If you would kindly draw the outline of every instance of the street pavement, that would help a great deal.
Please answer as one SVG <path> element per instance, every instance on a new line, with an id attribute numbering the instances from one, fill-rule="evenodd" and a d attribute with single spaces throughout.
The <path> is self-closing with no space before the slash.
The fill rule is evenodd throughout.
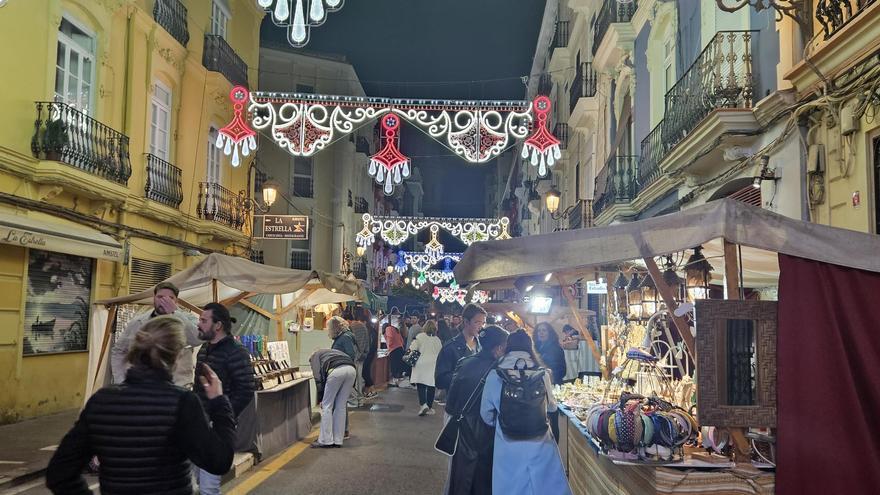
<path id="1" fill-rule="evenodd" d="M 437 415 L 420 417 L 416 414 L 419 408 L 416 389 L 390 388 L 372 401 L 372 406 L 350 411 L 352 438 L 340 449 L 307 449 L 275 471 L 264 481 L 251 490 L 251 494 L 295 494 L 299 495 L 322 494 L 354 495 L 379 494 L 385 495 L 440 494 L 447 472 L 447 457 L 434 451 L 433 444 L 442 426 L 442 406 L 436 405 Z M 247 475 L 225 486 L 223 490 L 249 484 Z M 265 459 L 257 468 L 271 465 L 273 460 Z"/>

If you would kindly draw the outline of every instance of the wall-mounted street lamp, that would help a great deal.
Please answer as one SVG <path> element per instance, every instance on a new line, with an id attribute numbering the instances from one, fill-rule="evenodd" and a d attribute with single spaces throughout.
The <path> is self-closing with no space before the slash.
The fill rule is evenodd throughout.
<path id="1" fill-rule="evenodd" d="M 263 201 L 267 209 L 275 203 L 278 195 L 279 187 L 278 183 L 272 180 L 266 180 L 262 185 L 262 193 Z"/>

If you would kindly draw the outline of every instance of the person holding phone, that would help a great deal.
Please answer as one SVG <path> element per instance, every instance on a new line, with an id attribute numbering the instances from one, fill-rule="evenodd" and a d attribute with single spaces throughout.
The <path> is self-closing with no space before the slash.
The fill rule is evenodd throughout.
<path id="1" fill-rule="evenodd" d="M 124 382 L 100 389 L 90 398 L 73 428 L 65 435 L 49 464 L 46 474 L 46 486 L 54 493 L 91 493 L 82 472 L 92 456 L 97 456 L 101 465 L 99 479 L 102 493 L 155 493 L 187 495 L 192 493 L 191 463 L 211 473 L 223 474 L 231 468 L 234 453 L 235 423 L 232 406 L 223 392 L 223 386 L 217 374 L 208 366 L 200 367 L 199 381 L 206 398 L 204 405 L 195 394 L 172 384 L 172 369 L 179 353 L 185 346 L 183 323 L 175 316 L 163 315 L 149 320 L 134 334 L 128 356 L 129 367 Z"/>

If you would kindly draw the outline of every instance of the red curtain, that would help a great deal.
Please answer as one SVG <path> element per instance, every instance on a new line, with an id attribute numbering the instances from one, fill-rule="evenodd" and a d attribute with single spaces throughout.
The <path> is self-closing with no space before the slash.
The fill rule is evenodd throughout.
<path id="1" fill-rule="evenodd" d="M 775 493 L 784 495 L 827 494 L 875 494 L 880 492 L 880 274 L 847 268 L 780 254 L 778 353 L 777 477 Z"/>

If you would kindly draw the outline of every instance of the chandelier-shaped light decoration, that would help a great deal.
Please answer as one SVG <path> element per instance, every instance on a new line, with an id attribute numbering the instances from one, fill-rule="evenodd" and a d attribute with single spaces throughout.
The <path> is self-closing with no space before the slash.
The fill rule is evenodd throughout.
<path id="1" fill-rule="evenodd" d="M 426 252 L 404 252 L 403 258 L 407 265 L 409 267 L 418 272 L 426 272 L 436 263 L 444 259 L 450 263 L 453 261 L 457 262 L 461 260 L 463 253 L 442 253 L 439 257 L 431 255 Z"/>
<path id="2" fill-rule="evenodd" d="M 430 256 L 438 260 L 439 260 L 442 255 L 444 251 L 444 246 L 439 242 L 438 238 L 439 230 L 439 226 L 435 224 L 430 226 L 431 238 L 429 242 L 425 246 L 425 253 Z"/>
<path id="3" fill-rule="evenodd" d="M 288 41 L 294 48 L 300 48 L 306 45 L 309 40 L 311 28 L 322 25 L 326 20 L 328 13 L 340 10 L 343 6 L 343 0 L 257 0 L 258 5 L 270 13 L 273 23 L 277 26 L 287 28 L 287 35 Z"/>
<path id="4" fill-rule="evenodd" d="M 229 94 L 233 104 L 234 119 L 227 125 L 219 130 L 215 146 L 223 150 L 224 154 L 232 156 L 231 162 L 234 167 L 238 167 L 241 162 L 239 155 L 239 149 L 242 156 L 248 157 L 251 151 L 256 150 L 256 132 L 248 126 L 243 116 L 245 104 L 249 99 L 249 91 L 242 86 L 235 86 Z"/>
<path id="5" fill-rule="evenodd" d="M 393 186 L 401 183 L 402 179 L 410 175 L 410 159 L 401 152 L 398 147 L 400 120 L 396 114 L 388 114 L 381 118 L 384 147 L 370 158 L 369 173 L 371 177 L 375 177 L 376 182 L 380 184 L 384 183 L 384 191 L 386 195 L 391 195 L 394 191 Z"/>
<path id="6" fill-rule="evenodd" d="M 474 243 L 495 239 L 509 239 L 509 220 L 506 216 L 499 219 L 412 217 L 374 217 L 366 212 L 362 217 L 364 224 L 363 229 L 357 234 L 356 239 L 357 244 L 366 248 L 375 242 L 375 234 L 380 235 L 383 240 L 392 245 L 399 245 L 420 231 L 435 225 L 458 237 L 467 245 Z"/>
<path id="7" fill-rule="evenodd" d="M 467 305 L 467 290 L 459 288 L 457 287 L 439 287 L 435 286 L 432 293 L 432 297 L 442 303 L 447 303 L 456 302 L 463 306 Z M 489 295 L 487 291 L 479 290 L 474 290 L 471 296 L 470 303 L 482 304 L 489 301 Z"/>
<path id="8" fill-rule="evenodd" d="M 548 129 L 549 114 L 552 108 L 550 99 L 545 96 L 538 96 L 532 105 L 537 123 L 535 132 L 525 141 L 522 152 L 522 158 L 527 159 L 531 156 L 530 161 L 533 166 L 538 166 L 538 174 L 542 177 L 547 175 L 547 169 L 555 164 L 556 160 L 561 159 L 561 149 L 560 142 Z"/>
<path id="9" fill-rule="evenodd" d="M 538 121 L 535 131 L 526 141 L 523 151 L 530 154 L 532 164 L 540 167 L 542 174 L 561 156 L 559 141 L 547 130 L 550 100 L 542 95 L 532 103 L 522 101 L 397 99 L 296 93 L 245 92 L 243 97 L 251 99 L 248 108 L 253 129 L 266 131 L 279 146 L 298 158 L 312 156 L 340 138 L 352 133 L 371 120 L 390 114 L 417 127 L 470 163 L 485 163 L 495 158 L 512 146 L 514 141 L 528 137 L 535 116 Z M 379 153 L 371 158 L 370 170 L 374 167 L 377 177 L 383 163 L 386 192 L 388 185 L 387 179 L 390 167 L 392 190 L 396 174 L 393 168 L 398 164 L 401 178 L 409 171 L 410 162 L 397 147 L 397 140 L 386 139 L 386 151 L 390 140 L 396 152 Z M 387 131 L 387 122 L 383 121 L 383 131 Z M 394 125 L 394 138 L 399 134 Z M 234 150 L 223 148 L 229 154 Z M 242 124 L 249 132 L 254 131 Z"/>
<path id="10" fill-rule="evenodd" d="M 407 270 L 408 266 L 404 259 L 404 251 L 400 250 L 397 254 L 397 261 L 394 268 L 397 273 L 402 276 Z"/>

